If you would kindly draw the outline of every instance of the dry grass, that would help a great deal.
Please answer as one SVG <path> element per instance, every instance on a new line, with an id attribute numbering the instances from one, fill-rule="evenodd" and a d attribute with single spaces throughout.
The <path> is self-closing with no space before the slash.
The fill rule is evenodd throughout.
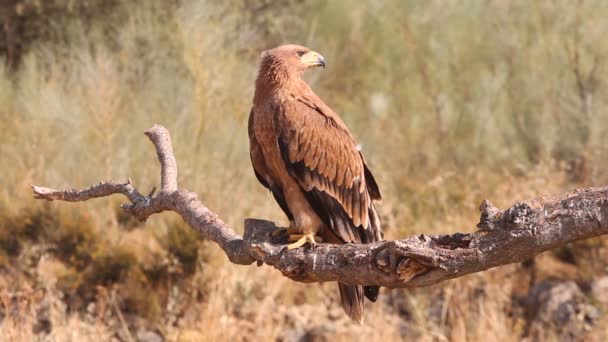
<path id="1" fill-rule="evenodd" d="M 305 285 L 291 282 L 268 268 L 232 266 L 213 244 L 201 241 L 172 213 L 153 217 L 145 226 L 119 213 L 119 198 L 79 204 L 43 203 L 32 200 L 29 184 L 82 187 L 103 179 L 133 179 L 140 189 L 151 189 L 159 180 L 154 151 L 141 133 L 155 122 L 167 126 L 173 135 L 182 186 L 197 192 L 205 204 L 238 230 L 244 217 L 260 217 L 284 223 L 285 219 L 269 194 L 258 185 L 249 164 L 246 127 L 259 51 L 282 42 L 299 42 L 323 53 L 330 64 L 325 71 L 315 71 L 306 76 L 316 91 L 341 115 L 358 138 L 385 195 L 380 209 L 388 239 L 419 233 L 445 233 L 474 230 L 479 202 L 486 197 L 502 208 L 517 200 L 564 191 L 579 186 L 606 184 L 608 152 L 602 140 L 608 130 L 607 52 L 608 11 L 601 1 L 457 2 L 346 1 L 316 2 L 303 5 L 290 1 L 256 10 L 237 0 L 221 5 L 195 0 L 176 8 L 156 1 L 124 5 L 126 16 L 112 26 L 111 36 L 100 27 L 81 29 L 87 23 L 76 20 L 58 29 L 65 37 L 63 45 L 39 43 L 26 54 L 17 71 L 0 70 L 0 152 L 2 163 L 0 198 L 0 340 L 131 340 L 153 330 L 171 340 L 259 340 L 336 339 L 449 341 L 520 340 L 536 322 L 523 303 L 531 287 L 545 280 L 576 280 L 595 307 L 602 308 L 589 293 L 588 286 L 606 270 L 606 249 L 601 238 L 538 257 L 533 265 L 511 265 L 425 289 L 384 291 L 381 302 L 369 306 L 366 324 L 353 327 L 337 305 L 335 284 Z M 598 317 L 578 339 L 606 337 L 605 316 Z M 557 327 L 549 324 L 537 339 L 563 337 Z"/>

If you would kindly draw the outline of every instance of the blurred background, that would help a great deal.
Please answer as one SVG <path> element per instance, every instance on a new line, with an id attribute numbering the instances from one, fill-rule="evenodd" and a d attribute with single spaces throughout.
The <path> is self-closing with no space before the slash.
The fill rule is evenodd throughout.
<path id="1" fill-rule="evenodd" d="M 367 306 L 366 324 L 353 326 L 339 306 L 336 284 L 296 284 L 268 267 L 233 266 L 215 244 L 203 241 L 174 213 L 155 215 L 145 225 L 120 212 L 120 196 L 73 204 L 32 200 L 30 184 L 59 188 L 84 187 L 102 180 L 124 180 L 129 176 L 143 193 L 159 183 L 159 170 L 153 148 L 142 132 L 156 123 L 165 125 L 172 134 L 179 170 L 180 186 L 196 192 L 204 203 L 240 233 L 244 217 L 257 217 L 287 223 L 271 195 L 257 183 L 250 164 L 246 129 L 260 52 L 283 43 L 298 43 L 324 54 L 329 67 L 307 73 L 305 77 L 319 96 L 340 114 L 360 143 L 385 197 L 379 208 L 388 240 L 421 233 L 432 234 L 475 231 L 480 201 L 487 198 L 503 209 L 520 200 L 560 193 L 580 187 L 607 185 L 608 83 L 608 4 L 604 1 L 409 1 L 387 0 L 244 1 L 5 0 L 0 3 L 0 328 L 0 341 L 127 341 L 278 340 L 282 341 L 367 340 L 471 341 L 570 340 L 608 340 L 608 241 L 605 237 L 583 241 L 539 255 L 523 263 L 501 267 L 421 289 L 382 291 L 379 302 Z"/>

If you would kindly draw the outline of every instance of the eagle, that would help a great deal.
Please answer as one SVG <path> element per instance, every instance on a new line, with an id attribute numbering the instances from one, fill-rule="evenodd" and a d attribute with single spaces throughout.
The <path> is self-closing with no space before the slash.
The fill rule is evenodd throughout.
<path id="1" fill-rule="evenodd" d="M 381 195 L 377 184 L 354 138 L 341 118 L 313 92 L 309 85 L 301 78 L 301 74 L 308 69 L 325 65 L 325 58 L 320 54 L 300 45 L 282 45 L 262 53 L 248 125 L 251 161 L 256 176 L 260 183 L 270 191 L 290 222 L 289 228 L 275 232 L 277 236 L 286 231 L 288 235 L 288 250 L 302 247 L 307 244 L 313 247 L 317 241 L 341 244 L 348 243 L 371 243 L 382 240 L 381 224 L 374 203 L 381 201 Z M 375 302 L 379 292 L 379 286 L 362 286 L 338 283 L 341 302 L 346 313 L 354 322 L 361 323 L 364 317 L 364 296 Z"/>

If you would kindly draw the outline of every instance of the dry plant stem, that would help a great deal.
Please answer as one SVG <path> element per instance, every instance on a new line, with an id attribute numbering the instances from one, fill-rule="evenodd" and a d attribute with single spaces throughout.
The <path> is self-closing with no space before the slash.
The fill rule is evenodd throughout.
<path id="1" fill-rule="evenodd" d="M 125 195 L 132 203 L 121 207 L 143 221 L 153 214 L 165 211 L 175 211 L 205 238 L 217 242 L 234 264 L 248 265 L 255 262 L 271 265 L 293 280 L 301 282 L 338 281 L 351 284 L 376 285 L 392 288 L 429 286 L 445 280 L 494 267 L 524 260 L 539 253 L 578 240 L 608 234 L 608 187 L 583 189 L 551 198 L 539 198 L 517 203 L 507 210 L 499 210 L 486 200 L 481 203 L 481 217 L 475 233 L 446 235 L 420 235 L 401 240 L 379 242 L 367 245 L 359 244 L 334 245 L 318 243 L 314 249 L 303 248 L 287 251 L 285 240 L 278 241 L 270 235 L 278 228 L 271 222 L 246 218 L 244 237 L 239 236 L 214 213 L 204 206 L 194 193 L 177 188 L 177 166 L 173 155 L 169 133 L 164 127 L 156 125 L 145 133 L 154 144 L 161 166 L 161 191 L 154 197 L 141 195 L 129 181 L 125 183 L 107 182 L 86 189 L 61 191 L 33 185 L 34 198 L 47 200 L 80 201 L 117 194 Z"/>

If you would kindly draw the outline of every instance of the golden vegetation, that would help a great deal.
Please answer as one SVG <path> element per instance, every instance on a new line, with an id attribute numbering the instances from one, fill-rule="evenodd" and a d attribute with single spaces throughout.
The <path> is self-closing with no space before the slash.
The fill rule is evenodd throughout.
<path id="1" fill-rule="evenodd" d="M 340 113 L 360 142 L 386 198 L 380 208 L 388 239 L 420 233 L 447 233 L 473 230 L 478 218 L 477 206 L 484 197 L 503 207 L 517 200 L 555 193 L 582 186 L 608 184 L 606 137 L 608 130 L 607 8 L 602 1 L 466 2 L 339 1 L 306 3 L 286 0 L 255 5 L 239 0 L 219 4 L 201 0 L 175 4 L 159 1 L 112 2 L 109 20 L 86 20 L 106 3 L 93 1 L 48 12 L 39 2 L 21 1 L 39 12 L 23 12 L 19 20 L 33 19 L 47 24 L 45 34 L 24 41 L 19 62 L 0 67 L 0 153 L 3 162 L 0 185 L 0 340 L 32 340 L 48 335 L 51 340 L 131 340 L 153 332 L 171 340 L 346 339 L 511 340 L 566 337 L 606 339 L 605 302 L 592 290 L 594 282 L 607 273 L 605 238 L 584 242 L 537 257 L 533 262 L 499 268 L 425 289 L 383 291 L 381 302 L 369 306 L 366 324 L 354 327 L 338 306 L 335 284 L 305 285 L 291 282 L 270 269 L 231 265 L 217 247 L 201 240 L 175 215 L 162 213 L 143 225 L 119 211 L 120 198 L 77 204 L 44 203 L 32 200 L 29 184 L 84 187 L 101 179 L 132 179 L 140 189 L 151 189 L 159 180 L 153 148 L 141 133 L 156 122 L 170 129 L 180 170 L 180 185 L 198 193 L 203 202 L 238 230 L 245 216 L 286 221 L 271 196 L 257 184 L 249 163 L 246 127 L 259 51 L 286 42 L 301 43 L 325 54 L 329 68 L 306 75 L 316 92 Z M 578 312 L 566 322 L 543 319 L 529 299 L 533 289 L 549 280 L 561 283 L 574 279 L 583 296 L 572 299 Z"/>

